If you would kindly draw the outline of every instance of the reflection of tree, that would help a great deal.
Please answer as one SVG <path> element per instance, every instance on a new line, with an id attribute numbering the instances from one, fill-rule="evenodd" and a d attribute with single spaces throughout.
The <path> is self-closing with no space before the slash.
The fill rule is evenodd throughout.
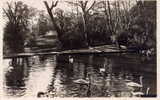
<path id="1" fill-rule="evenodd" d="M 19 91 L 24 91 L 25 87 L 25 82 L 29 75 L 29 73 L 30 67 L 28 65 L 29 61 L 25 59 L 28 59 L 26 58 L 13 58 L 10 64 L 9 68 L 13 67 L 11 68 L 14 68 L 8 72 L 7 73 L 5 77 L 6 81 L 6 85 L 11 89 L 12 92 L 13 90 L 15 96 L 15 94 L 21 95 L 17 93 L 21 92 Z"/>
<path id="2" fill-rule="evenodd" d="M 75 62 L 74 61 L 73 68 L 74 73 L 73 71 L 75 78 L 80 78 L 84 79 L 85 77 L 84 73 L 85 69 L 86 66 L 85 66 L 83 62 L 78 61 L 79 59 Z"/>

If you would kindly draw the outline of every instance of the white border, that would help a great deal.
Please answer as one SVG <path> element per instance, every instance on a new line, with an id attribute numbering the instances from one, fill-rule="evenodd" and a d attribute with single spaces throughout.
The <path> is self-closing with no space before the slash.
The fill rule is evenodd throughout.
<path id="1" fill-rule="evenodd" d="M 160 62 L 159 64 L 160 56 L 159 52 L 160 48 L 160 42 L 159 44 L 160 38 L 160 24 L 159 26 L 160 20 L 160 0 L 157 0 L 157 98 L 126 98 L 122 97 L 118 98 L 55 98 L 53 99 L 68 100 L 73 99 L 77 100 L 81 99 L 86 100 L 91 100 L 89 99 L 96 100 L 104 100 L 102 99 L 106 100 L 110 99 L 115 100 L 129 100 L 127 99 L 134 100 L 144 100 L 142 99 L 151 100 L 156 99 L 160 100 L 160 82 L 159 78 L 160 74 L 160 67 L 159 69 Z M 0 100 L 14 100 L 12 99 L 21 100 L 34 100 L 39 98 L 29 98 L 31 97 L 25 98 L 5 98 L 1 95 L 3 94 L 2 87 L 3 79 L 3 75 L 2 72 L 3 74 L 2 66 L 3 68 L 2 59 L 2 53 L 3 45 L 2 41 L 3 37 L 3 27 L 5 23 L 4 22 L 2 16 L 2 11 L 3 3 L 7 1 L 16 1 L 14 0 L 0 0 L 0 66 L 1 64 L 0 69 Z M 41 100 L 47 100 L 51 98 L 49 98 L 44 98 Z M 44 0 L 39 0 L 39 2 L 43 1 Z M 148 1 L 153 1 L 151 0 L 145 0 Z M 20 0 L 22 1 L 24 0 Z M 112 1 L 114 0 L 110 0 Z"/>

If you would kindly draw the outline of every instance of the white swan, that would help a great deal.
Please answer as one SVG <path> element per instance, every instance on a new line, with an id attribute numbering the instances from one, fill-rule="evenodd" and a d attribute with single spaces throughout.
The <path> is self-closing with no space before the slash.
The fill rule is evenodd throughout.
<path id="1" fill-rule="evenodd" d="M 73 57 L 69 56 L 69 62 L 71 63 L 75 62 L 74 61 Z"/>
<path id="2" fill-rule="evenodd" d="M 105 72 L 105 68 L 100 68 L 99 71 L 100 69 L 100 73 L 101 73 Z"/>
<path id="3" fill-rule="evenodd" d="M 127 82 L 126 85 L 132 87 L 139 87 L 139 88 L 143 87 L 142 78 L 144 77 L 140 76 L 140 85 L 139 83 L 131 82 Z"/>
<path id="4" fill-rule="evenodd" d="M 143 76 L 140 76 L 140 84 L 133 82 L 127 82 L 126 85 L 131 87 L 135 87 L 142 88 L 143 86 L 142 80 Z M 132 91 L 131 94 L 134 96 L 140 96 L 144 95 L 144 93 L 140 91 L 136 91 L 136 92 Z M 147 88 L 146 93 L 147 96 L 150 89 L 151 88 L 149 88 Z"/>
<path id="5" fill-rule="evenodd" d="M 131 92 L 133 96 L 138 96 L 145 95 L 143 94 L 145 93 L 141 92 L 137 91 L 139 92 Z"/>
<path id="6" fill-rule="evenodd" d="M 131 92 L 133 96 L 137 96 L 148 95 L 150 88 L 148 87 L 145 94 L 144 93 L 139 91 L 137 92 L 132 92 L 134 91 Z"/>
<path id="7" fill-rule="evenodd" d="M 72 82 L 79 84 L 89 84 L 89 81 L 82 79 L 77 79 L 79 80 L 75 80 Z"/>
<path id="8" fill-rule="evenodd" d="M 146 91 L 146 95 L 150 94 L 149 93 L 150 88 L 148 87 Z"/>
<path id="9" fill-rule="evenodd" d="M 99 69 L 100 73 L 104 73 L 106 71 L 105 64 L 104 64 L 102 68 Z"/>

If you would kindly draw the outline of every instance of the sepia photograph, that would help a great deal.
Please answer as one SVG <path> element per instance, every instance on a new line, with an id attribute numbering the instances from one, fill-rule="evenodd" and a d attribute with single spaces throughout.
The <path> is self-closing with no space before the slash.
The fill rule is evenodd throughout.
<path id="1" fill-rule="evenodd" d="M 127 97 L 132 98 L 136 97 L 143 98 L 157 97 L 157 0 L 4 0 L 1 7 L 2 11 L 3 22 L 4 24 L 2 29 L 3 33 L 3 52 L 2 65 L 3 74 L 2 72 L 3 79 L 2 81 L 3 97 L 8 98 L 19 98 L 23 97 L 44 98 L 53 98 L 57 97 L 64 98 L 68 97 L 77 98 L 95 98 L 99 97 L 108 98 Z"/>

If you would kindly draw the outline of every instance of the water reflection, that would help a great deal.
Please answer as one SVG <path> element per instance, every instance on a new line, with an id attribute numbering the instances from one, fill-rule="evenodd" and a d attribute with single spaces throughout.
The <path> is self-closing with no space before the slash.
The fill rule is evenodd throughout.
<path id="1" fill-rule="evenodd" d="M 4 90 L 6 96 L 17 96 L 15 97 L 24 96 L 31 96 L 36 97 L 37 95 L 41 96 L 56 97 L 127 97 L 138 96 L 146 94 L 151 95 L 156 95 L 156 75 L 155 71 L 156 63 L 150 60 L 150 64 L 137 55 L 123 54 L 117 55 L 113 54 L 111 55 L 60 55 L 56 56 L 52 55 L 44 56 L 34 56 L 27 58 L 12 59 L 10 62 L 5 62 L 8 60 L 4 60 L 4 64 L 5 63 L 9 64 L 5 66 L 4 79 Z M 143 76 L 142 83 L 140 81 L 140 76 Z M 135 84 L 142 85 L 142 87 L 135 86 Z"/>
<path id="2" fill-rule="evenodd" d="M 8 64 L 9 64 L 8 68 L 6 69 L 5 78 L 5 84 L 6 84 L 4 89 L 6 90 L 8 95 L 16 96 L 20 96 L 24 95 L 25 89 L 26 91 L 25 84 L 26 86 L 25 82 L 29 74 L 30 67 L 29 67 L 28 63 L 28 59 L 24 58 L 26 59 L 16 58 L 18 59 L 14 58 L 11 60 L 10 60 Z"/>

